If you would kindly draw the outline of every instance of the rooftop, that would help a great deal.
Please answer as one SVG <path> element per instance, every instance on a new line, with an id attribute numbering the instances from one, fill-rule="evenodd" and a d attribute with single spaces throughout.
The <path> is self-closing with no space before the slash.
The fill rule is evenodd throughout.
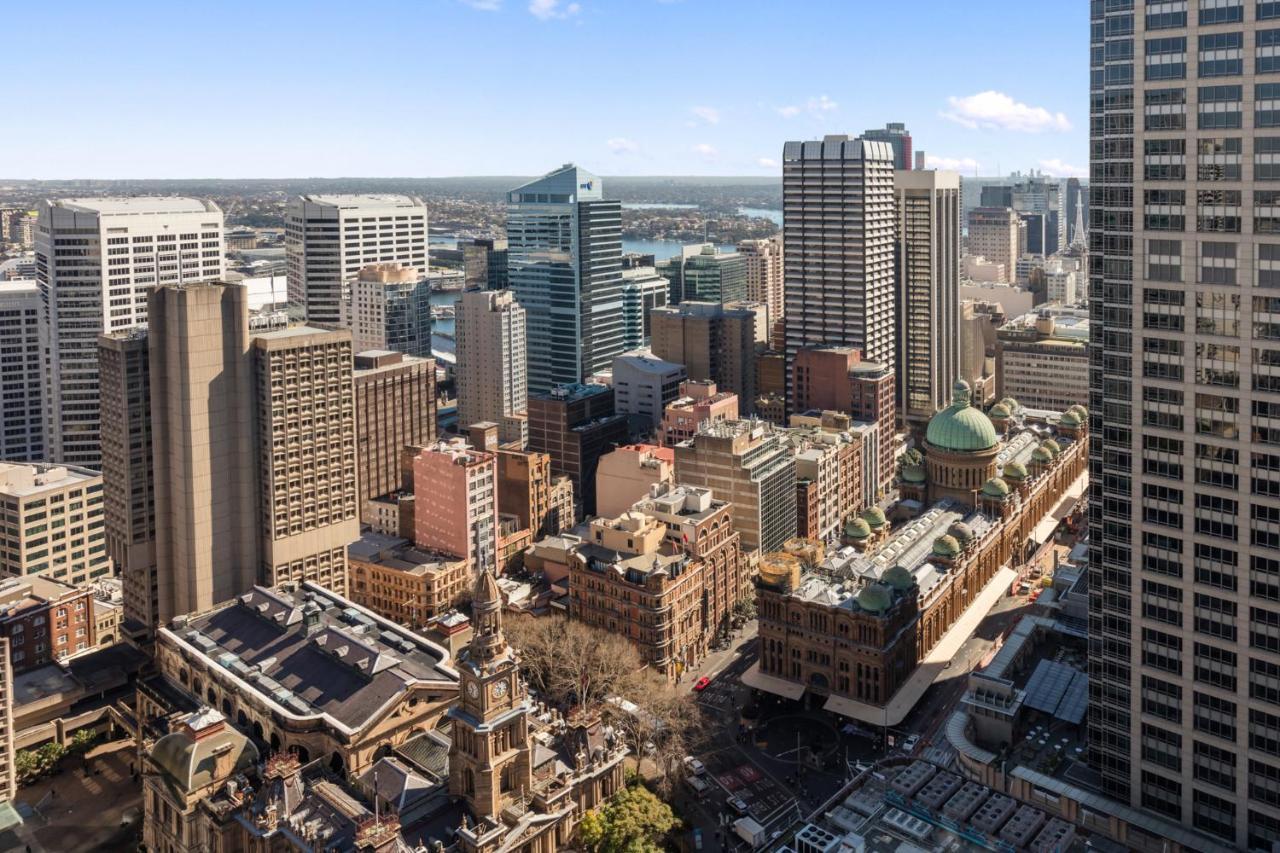
<path id="1" fill-rule="evenodd" d="M 173 197 L 139 196 L 127 197 L 76 198 L 52 200 L 50 205 L 72 211 L 113 215 L 162 215 L 188 213 L 202 213 L 211 212 L 221 214 L 221 210 L 211 201 L 188 197 Z"/>
<path id="2" fill-rule="evenodd" d="M 45 463 L 0 462 L 0 494 L 16 497 L 29 497 L 101 479 L 101 474 L 86 468 L 66 465 L 57 465 Z"/>
<path id="3" fill-rule="evenodd" d="M 412 196 L 400 194 L 308 194 L 300 197 L 305 201 L 313 204 L 330 206 L 347 209 L 365 207 L 386 207 L 421 208 L 425 207 L 421 199 Z"/>
<path id="4" fill-rule="evenodd" d="M 375 713 L 408 687 L 427 683 L 454 685 L 458 675 L 449 665 L 446 649 L 315 584 L 305 583 L 294 589 L 255 587 L 232 602 L 202 614 L 178 618 L 160 632 L 168 641 L 227 670 L 243 687 L 275 705 L 286 717 L 299 718 L 322 716 L 342 731 L 355 732 L 367 724 Z"/>
<path id="5" fill-rule="evenodd" d="M 362 534 L 360 539 L 348 545 L 348 558 L 418 576 L 463 562 L 462 558 L 447 554 L 419 549 L 410 540 L 381 534 L 372 531 Z"/>

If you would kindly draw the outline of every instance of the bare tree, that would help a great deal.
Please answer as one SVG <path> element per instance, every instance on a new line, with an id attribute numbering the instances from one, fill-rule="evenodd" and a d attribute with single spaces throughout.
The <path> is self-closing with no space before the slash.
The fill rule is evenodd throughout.
<path id="1" fill-rule="evenodd" d="M 512 644 L 520 653 L 522 671 L 532 687 L 546 700 L 566 709 L 575 705 L 590 709 L 598 708 L 604 700 L 618 693 L 620 686 L 643 667 L 634 647 L 623 637 L 598 630 L 562 616 L 533 617 L 525 616 L 509 621 L 506 631 Z"/>
<path id="2" fill-rule="evenodd" d="M 620 696 L 631 706 L 618 708 L 612 716 L 616 726 L 622 730 L 633 753 L 639 760 L 652 762 L 657 771 L 655 785 L 661 795 L 666 796 L 685 773 L 683 761 L 686 756 L 700 750 L 709 732 L 702 710 L 686 691 L 670 684 L 656 672 L 644 671 L 623 685 Z"/>

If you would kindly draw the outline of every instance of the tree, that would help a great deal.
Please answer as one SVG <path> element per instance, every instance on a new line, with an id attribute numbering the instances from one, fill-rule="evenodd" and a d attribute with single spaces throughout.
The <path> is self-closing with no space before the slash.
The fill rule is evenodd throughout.
<path id="1" fill-rule="evenodd" d="M 98 737 L 96 733 L 88 729 L 81 729 L 74 734 L 69 745 L 69 751 L 73 753 L 87 753 L 94 745 L 97 741 Z"/>
<path id="2" fill-rule="evenodd" d="M 754 597 L 749 595 L 736 602 L 733 609 L 734 616 L 746 621 L 750 621 L 757 617 L 756 603 Z"/>
<path id="3" fill-rule="evenodd" d="M 686 691 L 672 686 L 660 675 L 648 670 L 623 685 L 621 695 L 635 706 L 635 711 L 616 710 L 611 715 L 614 725 L 621 730 L 630 749 L 637 759 L 651 761 L 657 769 L 656 783 L 660 795 L 668 795 L 684 774 L 683 759 L 701 747 L 709 731 L 702 710 Z"/>
<path id="4" fill-rule="evenodd" d="M 670 807 L 641 784 L 624 788 L 599 808 L 585 814 L 578 828 L 579 839 L 586 848 L 594 853 L 657 853 L 663 849 L 658 842 L 679 823 Z"/>
<path id="5" fill-rule="evenodd" d="M 639 655 L 629 641 L 619 635 L 607 633 L 561 616 L 532 617 L 527 615 L 507 621 L 506 632 L 511 643 L 520 653 L 521 671 L 535 691 L 548 702 L 566 709 L 576 704 L 588 709 L 599 707 L 605 699 L 617 694 L 620 687 L 643 667 Z"/>
<path id="6" fill-rule="evenodd" d="M 15 772 L 20 782 L 29 782 L 38 776 L 41 770 L 38 758 L 34 752 L 25 749 L 15 752 Z"/>
<path id="7" fill-rule="evenodd" d="M 43 773 L 52 770 L 66 753 L 65 746 L 55 741 L 51 741 L 40 746 L 36 751 L 35 755 L 39 768 L 39 772 Z"/>

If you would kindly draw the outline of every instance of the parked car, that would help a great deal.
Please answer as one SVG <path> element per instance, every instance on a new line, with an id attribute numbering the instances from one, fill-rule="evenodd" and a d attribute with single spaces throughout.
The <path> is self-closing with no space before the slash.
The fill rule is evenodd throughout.
<path id="1" fill-rule="evenodd" d="M 705 676 L 698 678 L 693 687 L 694 692 L 700 692 L 706 689 L 706 688 L 710 683 L 710 678 Z"/>
<path id="2" fill-rule="evenodd" d="M 902 742 L 902 750 L 905 754 L 909 755 L 913 754 L 921 739 L 920 734 L 911 734 Z"/>
<path id="3" fill-rule="evenodd" d="M 687 769 L 692 773 L 699 776 L 706 773 L 706 767 L 700 760 L 692 756 L 685 756 L 684 763 Z"/>

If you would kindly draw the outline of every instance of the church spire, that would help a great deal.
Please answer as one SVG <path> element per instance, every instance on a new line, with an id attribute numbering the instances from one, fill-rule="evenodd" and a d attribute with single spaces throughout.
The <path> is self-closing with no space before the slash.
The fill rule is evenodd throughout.
<path id="1" fill-rule="evenodd" d="M 479 573 L 472 598 L 473 634 L 469 650 L 470 660 L 477 665 L 491 661 L 502 655 L 507 648 L 502 629 L 501 616 L 503 604 L 502 595 L 494 576 L 487 568 Z"/>

